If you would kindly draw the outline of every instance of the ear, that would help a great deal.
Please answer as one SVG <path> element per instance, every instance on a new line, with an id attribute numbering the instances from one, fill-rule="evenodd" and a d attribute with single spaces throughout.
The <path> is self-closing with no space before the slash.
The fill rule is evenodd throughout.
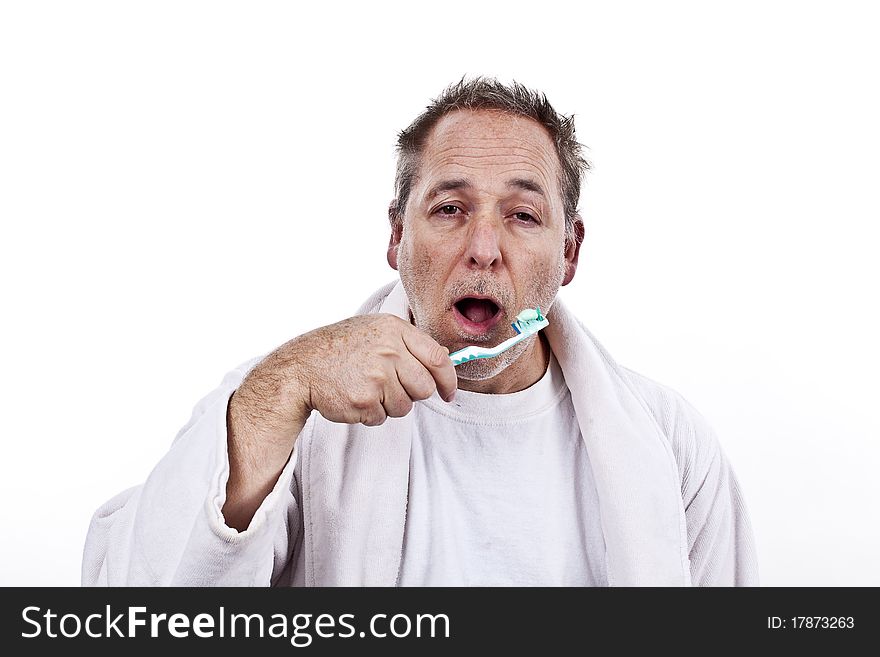
<path id="1" fill-rule="evenodd" d="M 562 285 L 564 286 L 568 284 L 573 280 L 577 267 L 580 247 L 585 235 L 585 231 L 583 221 L 579 214 L 574 215 L 574 240 L 566 246 L 565 256 L 566 262 L 566 270 Z"/>
<path id="2" fill-rule="evenodd" d="M 391 226 L 391 233 L 387 253 L 387 259 L 388 263 L 394 270 L 398 270 L 398 249 L 402 235 L 402 230 L 403 218 L 397 215 L 397 201 L 393 200 L 389 206 L 388 213 Z"/>

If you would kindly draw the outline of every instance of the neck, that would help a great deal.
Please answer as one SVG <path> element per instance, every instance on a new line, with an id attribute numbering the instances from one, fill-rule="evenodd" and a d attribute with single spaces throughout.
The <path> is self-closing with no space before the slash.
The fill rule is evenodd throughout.
<path id="1" fill-rule="evenodd" d="M 496 376 L 489 379 L 477 381 L 459 379 L 458 387 L 463 390 L 491 394 L 503 394 L 516 392 L 526 389 L 538 381 L 545 373 L 549 362 L 550 348 L 543 333 L 538 333 L 537 339 L 532 340 L 525 353 L 517 359 Z"/>

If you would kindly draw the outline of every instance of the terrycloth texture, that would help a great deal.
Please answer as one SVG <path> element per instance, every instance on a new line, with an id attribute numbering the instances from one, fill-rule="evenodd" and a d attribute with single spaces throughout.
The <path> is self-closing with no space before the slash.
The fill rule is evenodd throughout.
<path id="1" fill-rule="evenodd" d="M 144 484 L 121 493 L 102 506 L 93 517 L 84 549 L 83 585 L 306 585 L 395 585 L 398 581 L 406 514 L 412 417 L 391 418 L 379 427 L 331 423 L 314 411 L 296 442 L 291 459 L 245 532 L 240 533 L 226 526 L 221 515 L 228 472 L 225 417 L 228 399 L 261 356 L 229 373 L 218 388 L 198 403 L 190 420 Z M 563 372 L 593 469 L 606 548 L 606 573 L 610 586 L 758 585 L 758 574 L 752 531 L 737 480 L 709 424 L 680 394 L 615 363 L 594 337 L 557 299 L 544 332 Z M 408 300 L 398 280 L 375 292 L 358 313 L 387 312 L 409 320 Z"/>

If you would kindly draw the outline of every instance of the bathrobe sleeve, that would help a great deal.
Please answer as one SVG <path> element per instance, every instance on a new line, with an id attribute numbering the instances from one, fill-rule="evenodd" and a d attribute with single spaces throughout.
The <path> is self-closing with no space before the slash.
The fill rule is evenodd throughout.
<path id="1" fill-rule="evenodd" d="M 692 584 L 696 586 L 759 586 L 758 569 L 754 537 L 743 493 L 732 466 L 720 444 L 715 432 L 704 417 L 676 392 L 672 447 L 678 463 L 687 528 L 687 536 Z"/>
<path id="2" fill-rule="evenodd" d="M 247 529 L 243 533 L 227 526 L 221 512 L 229 473 L 226 425 L 227 401 L 250 370 L 261 358 L 257 358 L 242 365 L 226 375 L 220 385 L 197 404 L 188 423 L 178 433 L 169 451 L 153 470 L 145 483 L 122 492 L 101 506 L 92 517 L 85 544 L 82 568 L 82 585 L 88 586 L 267 586 L 274 583 L 290 561 L 301 524 L 301 512 L 295 495 L 298 454 L 295 449 L 272 491 L 261 504 Z"/>
<path id="3" fill-rule="evenodd" d="M 704 416 L 677 391 L 627 368 L 621 368 L 622 373 L 631 381 L 649 408 L 670 446 L 677 466 L 686 523 L 687 545 L 692 586 L 759 586 L 755 541 L 742 489 L 729 460 L 722 448 L 716 433 Z"/>

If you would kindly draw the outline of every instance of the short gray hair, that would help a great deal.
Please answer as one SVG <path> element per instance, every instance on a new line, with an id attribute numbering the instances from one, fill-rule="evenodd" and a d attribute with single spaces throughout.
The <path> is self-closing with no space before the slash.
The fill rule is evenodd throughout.
<path id="1" fill-rule="evenodd" d="M 582 155 L 583 146 L 576 139 L 573 114 L 568 116 L 557 113 L 543 94 L 514 81 L 509 87 L 496 79 L 480 76 L 468 81 L 464 78 L 448 87 L 405 129 L 399 133 L 397 141 L 397 164 L 395 180 L 395 197 L 389 208 L 389 219 L 394 229 L 402 220 L 418 169 L 419 159 L 429 134 L 442 117 L 457 110 L 496 110 L 533 119 L 547 129 L 554 143 L 561 167 L 559 184 L 564 203 L 566 244 L 574 240 L 574 220 L 577 210 L 582 182 L 591 165 Z"/>

